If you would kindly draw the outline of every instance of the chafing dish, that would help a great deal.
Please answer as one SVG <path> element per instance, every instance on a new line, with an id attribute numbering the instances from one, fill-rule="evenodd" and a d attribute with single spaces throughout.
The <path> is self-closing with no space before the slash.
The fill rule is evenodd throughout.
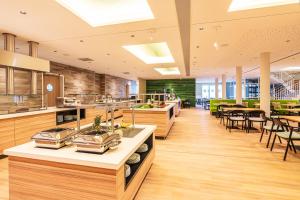
<path id="1" fill-rule="evenodd" d="M 74 146 L 75 144 L 76 150 L 77 151 L 95 153 L 104 153 L 106 150 L 111 149 L 117 148 L 117 147 L 121 142 L 121 138 L 119 134 L 109 133 L 106 133 L 102 134 L 84 134 L 78 135 L 73 141 Z"/>
<path id="2" fill-rule="evenodd" d="M 38 133 L 31 137 L 34 140 L 36 148 L 37 147 L 52 148 L 56 149 L 60 148 L 70 142 L 75 133 L 74 129 L 64 128 L 56 128 L 52 129 L 46 130 Z"/>
<path id="3" fill-rule="evenodd" d="M 78 100 L 74 97 L 57 97 L 57 107 L 61 108 L 68 107 L 77 107 L 75 106 L 80 105 L 80 101 Z"/>

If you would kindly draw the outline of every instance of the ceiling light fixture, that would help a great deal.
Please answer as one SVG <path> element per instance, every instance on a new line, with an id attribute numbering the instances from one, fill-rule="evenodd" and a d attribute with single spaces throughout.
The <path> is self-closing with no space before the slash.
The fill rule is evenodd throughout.
<path id="1" fill-rule="evenodd" d="M 27 13 L 27 12 L 23 10 L 22 10 L 18 12 L 21 14 L 24 15 L 28 14 Z"/>
<path id="2" fill-rule="evenodd" d="M 180 72 L 178 68 L 176 67 L 172 67 L 168 68 L 154 68 L 154 70 L 155 70 L 161 74 L 162 75 L 180 75 Z"/>
<path id="3" fill-rule="evenodd" d="M 245 10 L 261 8 L 269 7 L 286 5 L 291 4 L 299 4 L 299 0 L 232 0 L 232 1 L 228 9 L 228 12 L 238 11 Z"/>
<path id="4" fill-rule="evenodd" d="M 154 16 L 150 7 L 147 0 L 103 0 L 99 1 L 93 0 L 56 0 L 58 3 L 79 17 L 93 27 L 109 25 L 125 23 L 154 19 Z"/>
<path id="5" fill-rule="evenodd" d="M 148 64 L 168 63 L 173 63 L 175 62 L 173 57 L 166 42 L 163 42 L 159 43 L 154 43 L 135 45 L 126 45 L 122 47 L 137 57 L 145 63 Z"/>
<path id="6" fill-rule="evenodd" d="M 291 67 L 287 67 L 280 70 L 282 71 L 300 71 L 300 66 L 293 66 Z"/>

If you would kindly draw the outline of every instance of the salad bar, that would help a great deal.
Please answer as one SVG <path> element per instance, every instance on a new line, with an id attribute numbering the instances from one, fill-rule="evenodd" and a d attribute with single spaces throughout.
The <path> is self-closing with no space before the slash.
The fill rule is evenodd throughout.
<path id="1" fill-rule="evenodd" d="M 132 114 L 134 114 L 135 122 L 141 124 L 153 124 L 157 125 L 157 128 L 155 132 L 155 136 L 158 137 L 163 138 L 165 139 L 168 135 L 171 128 L 175 120 L 175 108 L 176 104 L 175 103 L 163 104 L 165 103 L 162 103 L 158 104 L 143 104 L 133 107 L 135 108 L 125 109 L 123 111 L 123 118 L 124 122 L 131 122 L 132 118 Z"/>

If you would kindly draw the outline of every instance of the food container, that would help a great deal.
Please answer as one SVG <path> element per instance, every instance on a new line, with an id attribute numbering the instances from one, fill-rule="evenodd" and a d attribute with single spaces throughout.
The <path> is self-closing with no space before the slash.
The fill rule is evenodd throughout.
<path id="1" fill-rule="evenodd" d="M 86 152 L 95 153 L 103 153 L 107 150 L 110 149 L 114 149 L 118 147 L 118 146 L 121 142 L 121 137 L 117 134 L 103 133 L 105 134 L 97 135 L 90 134 L 86 135 L 80 134 L 77 138 L 73 140 L 73 144 L 75 145 L 76 149 L 76 151 Z"/>
<path id="2" fill-rule="evenodd" d="M 65 145 L 72 142 L 71 141 L 71 140 L 75 133 L 74 129 L 66 128 L 56 128 L 52 129 L 46 130 L 38 133 L 33 136 L 32 137 L 35 143 L 35 146 L 38 147 L 52 148 L 56 149 L 60 148 Z"/>

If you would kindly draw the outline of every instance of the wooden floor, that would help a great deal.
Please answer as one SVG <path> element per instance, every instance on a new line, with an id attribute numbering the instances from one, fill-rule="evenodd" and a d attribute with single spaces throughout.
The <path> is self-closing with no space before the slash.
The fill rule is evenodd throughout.
<path id="1" fill-rule="evenodd" d="M 183 110 L 172 128 L 167 140 L 156 140 L 157 145 L 155 161 L 136 197 L 137 200 L 180 199 L 203 199 L 208 200 L 233 199 L 242 200 L 246 199 L 279 200 L 292 200 L 300 199 L 300 152 L 296 155 L 292 152 L 288 154 L 287 162 L 282 162 L 283 150 L 284 147 L 279 144 L 275 146 L 274 153 L 265 148 L 265 138 L 263 143 L 259 143 L 259 133 L 253 133 L 248 134 L 234 130 L 230 133 L 213 117 L 207 111 L 192 109 L 190 110 Z M 8 200 L 7 159 L 2 159 L 0 162 L 0 200 Z"/>

